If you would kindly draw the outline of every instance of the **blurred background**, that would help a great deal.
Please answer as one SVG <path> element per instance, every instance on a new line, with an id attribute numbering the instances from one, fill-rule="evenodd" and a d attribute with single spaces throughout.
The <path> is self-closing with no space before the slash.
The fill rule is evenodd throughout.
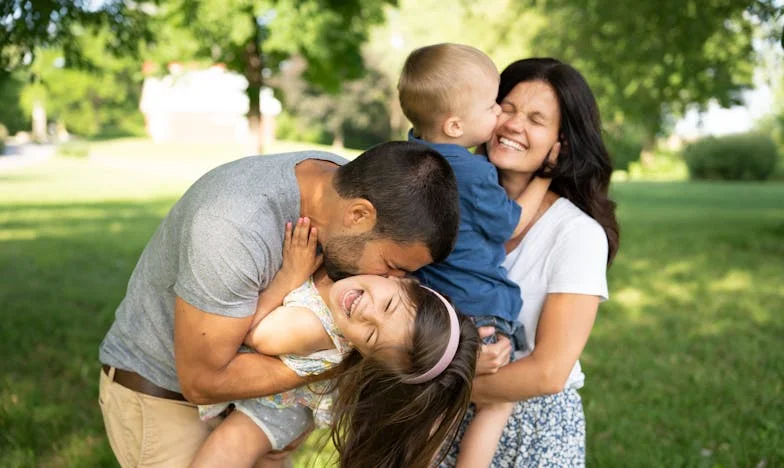
<path id="1" fill-rule="evenodd" d="M 158 223 L 190 183 L 214 166 L 246 155 L 319 148 L 352 157 L 375 143 L 404 137 L 409 125 L 399 108 L 395 86 L 404 59 L 415 47 L 438 42 L 464 42 L 488 52 L 501 70 L 517 58 L 553 55 L 582 71 L 600 103 L 606 140 L 615 163 L 612 188 L 622 226 L 621 251 L 609 272 L 611 300 L 603 305 L 582 359 L 588 382 L 582 392 L 588 424 L 588 463 L 592 466 L 784 466 L 784 46 L 782 0 L 397 0 L 4 0 L 0 6 L 0 388 L 0 466 L 114 466 L 97 405 L 97 347 L 111 321 L 135 262 Z M 315 435 L 298 454 L 296 466 L 331 466 L 331 448 Z"/>

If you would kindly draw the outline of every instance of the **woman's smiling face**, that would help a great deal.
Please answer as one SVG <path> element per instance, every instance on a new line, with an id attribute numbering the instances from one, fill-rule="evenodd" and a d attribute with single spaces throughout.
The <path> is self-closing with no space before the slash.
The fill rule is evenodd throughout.
<path id="1" fill-rule="evenodd" d="M 532 173 L 539 169 L 553 146 L 558 140 L 561 117 L 557 96 L 550 85 L 542 81 L 519 82 L 501 101 L 501 113 L 493 135 L 487 146 L 489 160 L 500 170 L 527 173 Z"/>
<path id="2" fill-rule="evenodd" d="M 413 280 L 373 275 L 357 275 L 340 280 L 333 285 L 329 294 L 329 304 L 335 323 L 343 335 L 362 355 L 367 356 L 383 348 L 409 349 L 411 344 L 416 313 L 407 293 L 407 288 Z"/>

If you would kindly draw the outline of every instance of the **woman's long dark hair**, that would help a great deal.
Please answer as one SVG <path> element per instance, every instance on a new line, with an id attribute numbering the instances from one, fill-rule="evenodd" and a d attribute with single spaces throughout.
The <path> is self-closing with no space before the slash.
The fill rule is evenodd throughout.
<path id="1" fill-rule="evenodd" d="M 559 195 L 568 199 L 602 226 L 608 239 L 608 265 L 612 262 L 619 247 L 619 228 L 615 215 L 615 202 L 609 198 L 608 191 L 612 169 L 612 162 L 603 141 L 598 106 L 589 85 L 580 73 L 569 65 L 552 58 L 530 58 L 514 62 L 505 68 L 501 75 L 497 103 L 501 102 L 516 85 L 522 82 L 541 81 L 550 85 L 557 96 L 561 115 L 560 130 L 561 152 L 555 165 L 546 165 L 537 173 L 552 178 L 550 190 Z"/>
<path id="2" fill-rule="evenodd" d="M 333 423 L 331 437 L 339 455 L 339 466 L 343 468 L 369 467 L 380 468 L 424 468 L 432 464 L 440 447 L 445 443 L 451 444 L 469 404 L 479 344 L 478 332 L 470 319 L 460 315 L 460 340 L 454 359 L 444 372 L 432 380 L 419 384 L 406 384 L 402 382 L 405 378 L 423 373 L 434 365 L 442 355 L 449 339 L 450 328 L 448 313 L 440 299 L 413 281 L 407 288 L 408 296 L 417 311 L 411 348 L 403 350 L 400 358 L 391 360 L 380 355 L 362 357 L 356 350 L 343 361 L 335 373 L 332 388 L 337 390 L 332 410 Z"/>

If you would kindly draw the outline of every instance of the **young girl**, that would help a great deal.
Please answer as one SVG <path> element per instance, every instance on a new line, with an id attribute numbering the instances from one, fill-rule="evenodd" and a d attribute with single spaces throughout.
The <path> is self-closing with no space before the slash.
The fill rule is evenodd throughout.
<path id="1" fill-rule="evenodd" d="M 318 424 L 331 426 L 331 436 L 343 467 L 425 467 L 431 463 L 440 445 L 452 437 L 468 406 L 479 340 L 475 328 L 470 320 L 456 314 L 450 303 L 437 292 L 421 286 L 413 279 L 388 278 L 372 275 L 360 275 L 333 282 L 320 269 L 310 276 L 322 261 L 316 253 L 317 232 L 304 217 L 293 230 L 290 223 L 286 226 L 283 266 L 270 285 L 260 296 L 255 319 L 245 343 L 260 353 L 278 356 L 299 375 L 312 376 L 328 372 L 331 382 L 315 382 L 278 395 L 234 402 L 235 410 L 212 433 L 197 454 L 191 466 L 250 466 L 269 452 L 285 447 L 308 428 L 312 417 Z M 202 407 L 202 414 L 207 417 L 220 413 L 227 404 Z"/>

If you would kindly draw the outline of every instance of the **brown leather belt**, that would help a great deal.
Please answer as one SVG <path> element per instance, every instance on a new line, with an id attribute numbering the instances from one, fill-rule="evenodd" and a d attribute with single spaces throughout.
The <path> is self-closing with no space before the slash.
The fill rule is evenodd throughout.
<path id="1" fill-rule="evenodd" d="M 182 394 L 159 387 L 138 374 L 134 372 L 115 368 L 113 381 L 126 388 L 146 395 L 172 400 L 181 401 L 188 401 Z M 102 366 L 103 371 L 108 377 L 110 374 L 111 366 L 104 364 Z"/>

